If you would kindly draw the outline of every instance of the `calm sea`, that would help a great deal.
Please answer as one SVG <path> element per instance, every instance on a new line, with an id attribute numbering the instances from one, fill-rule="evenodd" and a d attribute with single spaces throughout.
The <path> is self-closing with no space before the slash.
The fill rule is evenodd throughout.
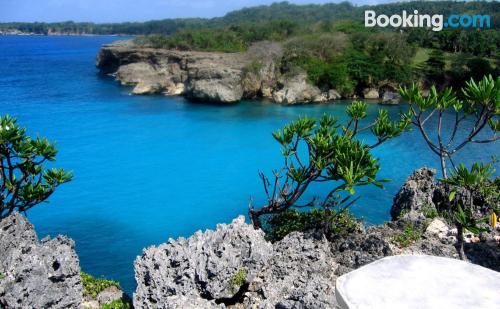
<path id="1" fill-rule="evenodd" d="M 73 171 L 75 180 L 60 187 L 47 203 L 30 210 L 28 216 L 40 236 L 64 234 L 74 239 L 83 271 L 118 280 L 128 292 L 134 291 L 133 262 L 145 247 L 162 243 L 171 237 L 188 236 L 198 229 L 214 228 L 219 222 L 229 222 L 239 214 L 246 214 L 248 201 L 252 195 L 255 206 L 263 203 L 264 195 L 257 173 L 261 170 L 268 172 L 281 166 L 279 147 L 272 137 L 271 132 L 301 115 L 319 116 L 328 113 L 343 117 L 345 103 L 286 107 L 263 102 L 245 102 L 229 106 L 193 104 L 181 98 L 169 98 L 161 96 L 129 96 L 130 89 L 118 85 L 112 78 L 99 75 L 94 65 L 96 54 L 102 44 L 114 41 L 117 37 L 32 37 L 0 36 L 0 113 L 13 115 L 34 135 L 39 134 L 57 142 L 59 151 L 57 165 Z M 363 188 L 362 197 L 353 209 L 354 213 L 371 224 L 387 221 L 393 197 L 404 180 L 417 167 L 438 165 L 416 132 L 411 132 L 376 149 L 375 154 L 381 158 L 382 169 L 380 176 L 392 179 L 385 189 Z M 487 158 L 489 154 L 500 153 L 499 144 L 463 150 L 459 157 L 466 163 Z M 392 115 L 397 115 L 405 106 L 386 107 Z M 314 188 L 310 195 L 321 193 L 326 188 Z M 378 106 L 372 105 L 370 111 L 373 116 Z"/>

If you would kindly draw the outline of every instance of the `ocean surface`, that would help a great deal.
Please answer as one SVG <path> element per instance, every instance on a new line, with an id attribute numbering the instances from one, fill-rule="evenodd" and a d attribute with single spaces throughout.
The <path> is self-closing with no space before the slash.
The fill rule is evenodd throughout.
<path id="1" fill-rule="evenodd" d="M 250 196 L 256 207 L 264 202 L 264 193 L 258 174 L 259 169 L 268 173 L 281 166 L 280 149 L 270 133 L 301 115 L 319 116 L 326 112 L 344 118 L 345 103 L 293 106 L 287 107 L 264 102 L 247 102 L 226 106 L 194 104 L 183 99 L 158 96 L 130 96 L 130 88 L 120 86 L 110 77 L 100 75 L 95 67 L 95 56 L 101 45 L 118 39 L 114 37 L 82 37 L 0 36 L 0 113 L 17 117 L 20 124 L 27 127 L 30 134 L 44 136 L 56 141 L 59 152 L 56 165 L 73 171 L 75 180 L 60 187 L 48 202 L 29 210 L 28 216 L 40 236 L 64 234 L 75 240 L 83 271 L 118 280 L 129 294 L 134 290 L 133 263 L 143 248 L 165 242 L 171 237 L 187 236 L 200 229 L 215 228 L 217 223 L 228 222 L 240 214 L 246 215 Z M 424 166 L 437 167 L 438 162 L 421 139 L 417 131 L 413 131 L 389 142 L 374 151 L 382 166 L 380 177 L 392 179 L 383 190 L 367 187 L 357 191 L 363 196 L 351 210 L 370 225 L 388 220 L 393 197 L 405 179 L 414 169 Z M 466 148 L 458 156 L 466 164 L 500 153 L 498 144 Z M 392 116 L 407 108 L 403 105 L 386 107 Z M 370 105 L 370 117 L 374 116 L 379 105 Z M 314 188 L 308 195 L 321 194 L 324 188 Z"/>

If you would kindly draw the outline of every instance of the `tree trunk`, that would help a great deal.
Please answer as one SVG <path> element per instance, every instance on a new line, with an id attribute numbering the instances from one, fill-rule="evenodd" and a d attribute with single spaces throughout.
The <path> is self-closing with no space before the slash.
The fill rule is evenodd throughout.
<path id="1" fill-rule="evenodd" d="M 250 209 L 249 212 L 250 219 L 254 228 L 257 229 L 261 229 L 261 225 L 260 214 L 256 211 L 254 209 Z"/>
<path id="2" fill-rule="evenodd" d="M 467 258 L 464 251 L 464 240 L 463 229 L 464 231 L 462 224 L 457 223 L 456 225 L 457 229 L 457 250 L 459 254 L 460 259 L 464 261 L 467 261 Z"/>
<path id="3" fill-rule="evenodd" d="M 440 160 L 442 175 L 445 180 L 447 177 L 446 164 L 446 160 L 445 155 L 441 152 L 440 156 Z"/>

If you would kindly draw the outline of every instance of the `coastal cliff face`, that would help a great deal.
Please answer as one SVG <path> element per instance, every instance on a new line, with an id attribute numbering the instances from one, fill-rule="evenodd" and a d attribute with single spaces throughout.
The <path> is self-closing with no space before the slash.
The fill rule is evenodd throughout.
<path id="1" fill-rule="evenodd" d="M 253 44 L 246 53 L 226 53 L 183 51 L 148 48 L 135 45 L 132 41 L 119 41 L 112 44 L 103 46 L 99 52 L 96 61 L 96 65 L 102 73 L 113 74 L 121 84 L 134 86 L 132 94 L 150 94 L 183 95 L 192 100 L 227 103 L 234 102 L 244 99 L 267 98 L 279 103 L 290 104 L 312 102 L 322 102 L 339 98 L 338 94 L 334 91 L 324 92 L 308 82 L 307 77 L 303 72 L 293 76 L 283 76 L 279 70 L 279 64 L 283 51 L 280 44 L 271 42 L 261 42 Z"/>
<path id="2" fill-rule="evenodd" d="M 25 217 L 15 212 L 0 221 L 0 308 L 51 308 L 94 309 L 101 308 L 105 305 L 109 305 L 117 301 L 128 302 L 127 296 L 117 286 L 103 287 L 97 292 L 98 285 L 92 283 L 91 292 L 96 295 L 90 295 L 85 283 L 81 276 L 81 271 L 78 257 L 75 251 L 75 244 L 73 240 L 65 236 L 58 236 L 52 239 L 46 238 L 39 240 L 34 228 Z M 86 275 L 96 282 L 102 279 L 96 279 Z"/>
<path id="3" fill-rule="evenodd" d="M 335 294 L 335 284 L 337 277 L 381 258 L 394 255 L 422 254 L 459 259 L 455 246 L 457 232 L 440 218 L 426 218 L 422 206 L 433 206 L 432 195 L 437 186 L 434 179 L 435 171 L 424 168 L 413 172 L 395 198 L 391 213 L 395 216 L 392 222 L 365 229 L 361 224 L 358 230 L 348 236 L 329 239 L 314 231 L 289 233 L 283 240 L 270 244 L 264 237 L 264 233 L 245 223 L 244 217 L 237 218 L 230 224 L 221 224 L 213 231 L 198 232 L 187 239 L 170 240 L 166 243 L 148 248 L 135 260 L 135 275 L 138 286 L 134 298 L 134 308 L 183 308 L 191 306 L 204 308 L 339 308 Z M 472 236 L 467 239 L 466 252 L 469 259 L 474 263 L 499 271 L 500 267 L 499 237 L 500 226 L 476 239 Z M 406 232 L 409 223 L 418 230 L 419 236 L 404 245 L 398 242 Z"/>
<path id="4" fill-rule="evenodd" d="M 335 284 L 337 277 L 386 256 L 405 254 L 423 254 L 453 258 L 459 258 L 455 246 L 457 232 L 442 219 L 427 217 L 423 209 L 434 206 L 434 201 L 441 190 L 434 180 L 435 171 L 424 168 L 414 172 L 398 192 L 391 210 L 393 220 L 383 225 L 364 228 L 360 223 L 357 230 L 346 236 L 327 239 L 317 231 L 294 232 L 274 243 L 267 242 L 263 231 L 246 223 L 242 215 L 229 224 L 219 224 L 215 230 L 200 231 L 188 238 L 171 239 L 166 243 L 148 248 L 137 258 L 134 265 L 137 286 L 133 301 L 135 308 L 234 308 L 238 309 L 249 308 L 338 308 L 335 292 Z M 79 263 L 72 240 L 63 236 L 39 241 L 32 225 L 18 212 L 0 221 L 0 308 L 99 308 L 114 301 L 126 298 L 119 289 L 111 287 L 100 292 L 93 300 L 85 296 L 85 286 L 82 282 Z M 500 272 L 500 225 L 493 229 L 480 235 L 466 235 L 465 251 L 469 261 Z M 404 246 L 396 240 L 405 235 L 409 223 L 419 231 L 419 238 L 409 239 Z"/>

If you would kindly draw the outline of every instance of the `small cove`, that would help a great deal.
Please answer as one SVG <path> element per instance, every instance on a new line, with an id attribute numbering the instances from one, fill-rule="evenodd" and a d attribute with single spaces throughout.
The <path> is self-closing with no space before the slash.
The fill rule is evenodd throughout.
<path id="1" fill-rule="evenodd" d="M 38 206 L 27 214 L 40 236 L 64 234 L 74 239 L 83 270 L 97 276 L 103 276 L 120 281 L 127 292 L 134 291 L 133 261 L 144 247 L 165 242 L 170 237 L 188 236 L 198 229 L 214 228 L 217 223 L 228 222 L 240 214 L 246 214 L 249 197 L 257 206 L 265 201 L 257 171 L 269 172 L 281 166 L 280 150 L 270 133 L 302 115 L 317 117 L 326 112 L 343 118 L 346 102 L 318 105 L 282 106 L 264 102 L 243 102 L 227 106 L 194 104 L 178 97 L 148 96 L 129 96 L 129 88 L 121 87 L 111 78 L 99 75 L 94 65 L 95 55 L 102 44 L 114 41 L 117 37 L 42 37 L 0 36 L 0 112 L 11 114 L 34 135 L 39 134 L 57 142 L 59 153 L 56 165 L 74 171 L 74 180 L 60 188 L 50 199 L 50 203 Z M 391 179 L 384 190 L 366 187 L 359 190 L 362 197 L 353 209 L 355 214 L 371 225 L 388 220 L 392 198 L 406 177 L 416 168 L 423 166 L 437 167 L 437 161 L 427 149 L 417 132 L 413 131 L 389 142 L 374 151 L 382 166 L 380 177 Z M 458 158 L 466 164 L 500 153 L 499 143 L 464 149 Z M 407 107 L 402 105 L 385 107 L 393 117 Z M 374 117 L 379 106 L 370 104 L 370 117 Z M 323 188 L 315 188 L 310 194 L 321 194 Z"/>

